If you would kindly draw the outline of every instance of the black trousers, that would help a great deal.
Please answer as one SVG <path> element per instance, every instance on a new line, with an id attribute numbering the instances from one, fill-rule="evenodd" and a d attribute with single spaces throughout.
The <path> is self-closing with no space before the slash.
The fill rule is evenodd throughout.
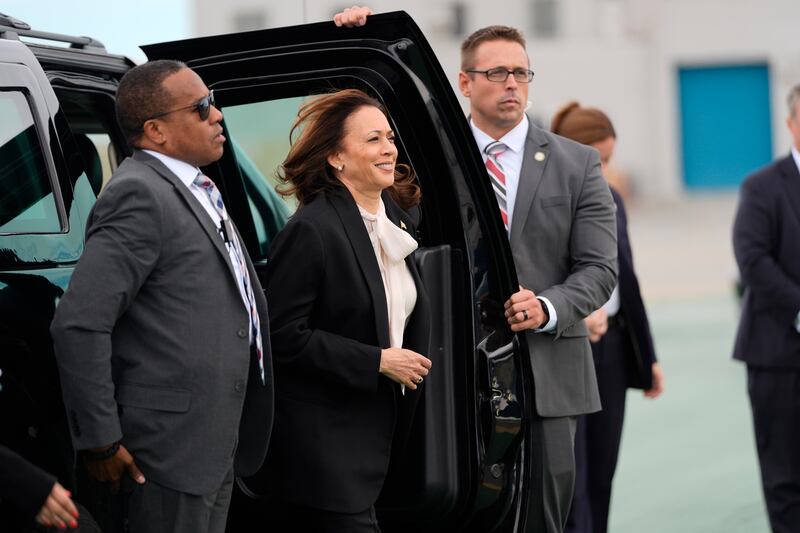
<path id="1" fill-rule="evenodd" d="M 572 506 L 565 531 L 569 533 L 605 533 L 607 529 L 612 483 L 617 463 L 623 426 L 627 385 L 627 374 L 625 356 L 625 333 L 620 326 L 613 325 L 598 343 L 592 344 L 592 348 L 603 411 L 578 417 L 575 445 L 576 467 L 576 483 Z"/>
<path id="2" fill-rule="evenodd" d="M 263 531 L 317 533 L 380 533 L 374 506 L 358 513 L 342 513 L 286 503 L 278 501 L 271 501 L 267 507 L 265 515 L 266 521 Z"/>
<path id="3" fill-rule="evenodd" d="M 789 369 L 771 369 L 748 366 L 748 384 L 765 501 L 773 533 L 797 533 L 800 529 L 800 371 Z"/>

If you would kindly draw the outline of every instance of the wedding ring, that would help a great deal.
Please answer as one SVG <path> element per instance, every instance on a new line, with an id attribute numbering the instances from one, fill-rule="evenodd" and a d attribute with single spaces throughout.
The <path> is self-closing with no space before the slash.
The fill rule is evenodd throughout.
<path id="1" fill-rule="evenodd" d="M 529 318 L 527 310 L 523 310 L 524 321 L 530 320 L 529 319 Z"/>
<path id="2" fill-rule="evenodd" d="M 416 381 L 417 384 L 421 384 L 424 380 L 424 379 L 421 375 Z"/>

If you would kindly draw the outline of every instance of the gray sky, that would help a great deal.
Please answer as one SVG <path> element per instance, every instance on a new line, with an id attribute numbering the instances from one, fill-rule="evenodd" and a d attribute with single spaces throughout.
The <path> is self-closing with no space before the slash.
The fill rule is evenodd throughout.
<path id="1" fill-rule="evenodd" d="M 188 0 L 138 0 L 134 1 L 112 0 L 1 0 L 0 12 L 13 16 L 30 24 L 33 29 L 73 35 L 88 35 L 101 41 L 109 52 L 127 55 L 138 62 L 144 61 L 145 57 L 138 45 L 189 37 L 190 28 Z"/>

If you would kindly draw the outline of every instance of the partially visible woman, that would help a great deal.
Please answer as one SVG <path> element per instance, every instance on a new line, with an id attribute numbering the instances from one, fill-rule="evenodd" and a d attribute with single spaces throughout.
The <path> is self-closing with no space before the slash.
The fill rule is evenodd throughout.
<path id="1" fill-rule="evenodd" d="M 77 528 L 79 515 L 68 491 L 50 474 L 30 463 L 7 447 L 0 445 L 0 499 L 10 502 L 21 512 L 43 526 L 64 529 L 68 527 Z"/>
<path id="2" fill-rule="evenodd" d="M 643 389 L 646 397 L 655 398 L 663 392 L 664 382 L 662 370 L 657 361 L 648 320 L 633 267 L 632 254 L 627 231 L 627 218 L 622 198 L 614 187 L 610 187 L 617 209 L 618 259 L 619 265 L 618 284 L 607 303 L 585 319 L 589 332 L 603 411 L 580 417 L 577 426 L 575 443 L 576 465 L 576 486 L 566 531 L 570 533 L 605 533 L 607 528 L 612 482 L 617 463 L 624 417 L 626 389 L 630 387 Z M 599 151 L 603 170 L 605 175 L 616 144 L 616 134 L 610 119 L 599 109 L 582 107 L 576 102 L 571 102 L 561 109 L 552 120 L 551 129 L 555 133 L 595 148 Z"/>
<path id="3" fill-rule="evenodd" d="M 335 532 L 379 532 L 374 506 L 386 477 L 391 455 L 403 448 L 422 384 L 432 365 L 427 357 L 429 338 L 429 311 L 425 293 L 411 254 L 417 247 L 413 218 L 405 212 L 419 204 L 420 193 L 409 167 L 397 164 L 398 153 L 385 110 L 379 102 L 360 90 L 348 89 L 318 97 L 301 107 L 291 135 L 301 130 L 280 170 L 278 192 L 298 198 L 300 208 L 274 240 L 268 263 L 266 289 L 270 299 L 270 323 L 276 387 L 276 420 L 266 466 L 274 503 L 266 517 L 268 524 L 279 523 L 293 531 Z"/>

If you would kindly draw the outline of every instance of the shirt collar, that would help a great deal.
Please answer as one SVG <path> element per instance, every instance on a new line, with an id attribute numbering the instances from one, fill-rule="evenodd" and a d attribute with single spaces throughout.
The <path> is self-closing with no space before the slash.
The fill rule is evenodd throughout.
<path id="1" fill-rule="evenodd" d="M 519 153 L 523 151 L 529 127 L 529 123 L 527 115 L 523 114 L 523 118 L 520 123 L 498 140 L 507 146 L 513 151 Z M 470 125 L 477 143 L 482 152 L 487 146 L 495 140 L 477 127 L 470 117 Z"/>
<path id="2" fill-rule="evenodd" d="M 159 152 L 145 149 L 143 151 L 151 155 L 160 161 L 184 183 L 188 187 L 190 187 L 196 177 L 200 172 L 199 168 L 177 159 Z"/>
<path id="3" fill-rule="evenodd" d="M 793 143 L 791 147 L 791 152 L 795 163 L 798 169 L 799 174 L 800 172 L 800 151 Z"/>

